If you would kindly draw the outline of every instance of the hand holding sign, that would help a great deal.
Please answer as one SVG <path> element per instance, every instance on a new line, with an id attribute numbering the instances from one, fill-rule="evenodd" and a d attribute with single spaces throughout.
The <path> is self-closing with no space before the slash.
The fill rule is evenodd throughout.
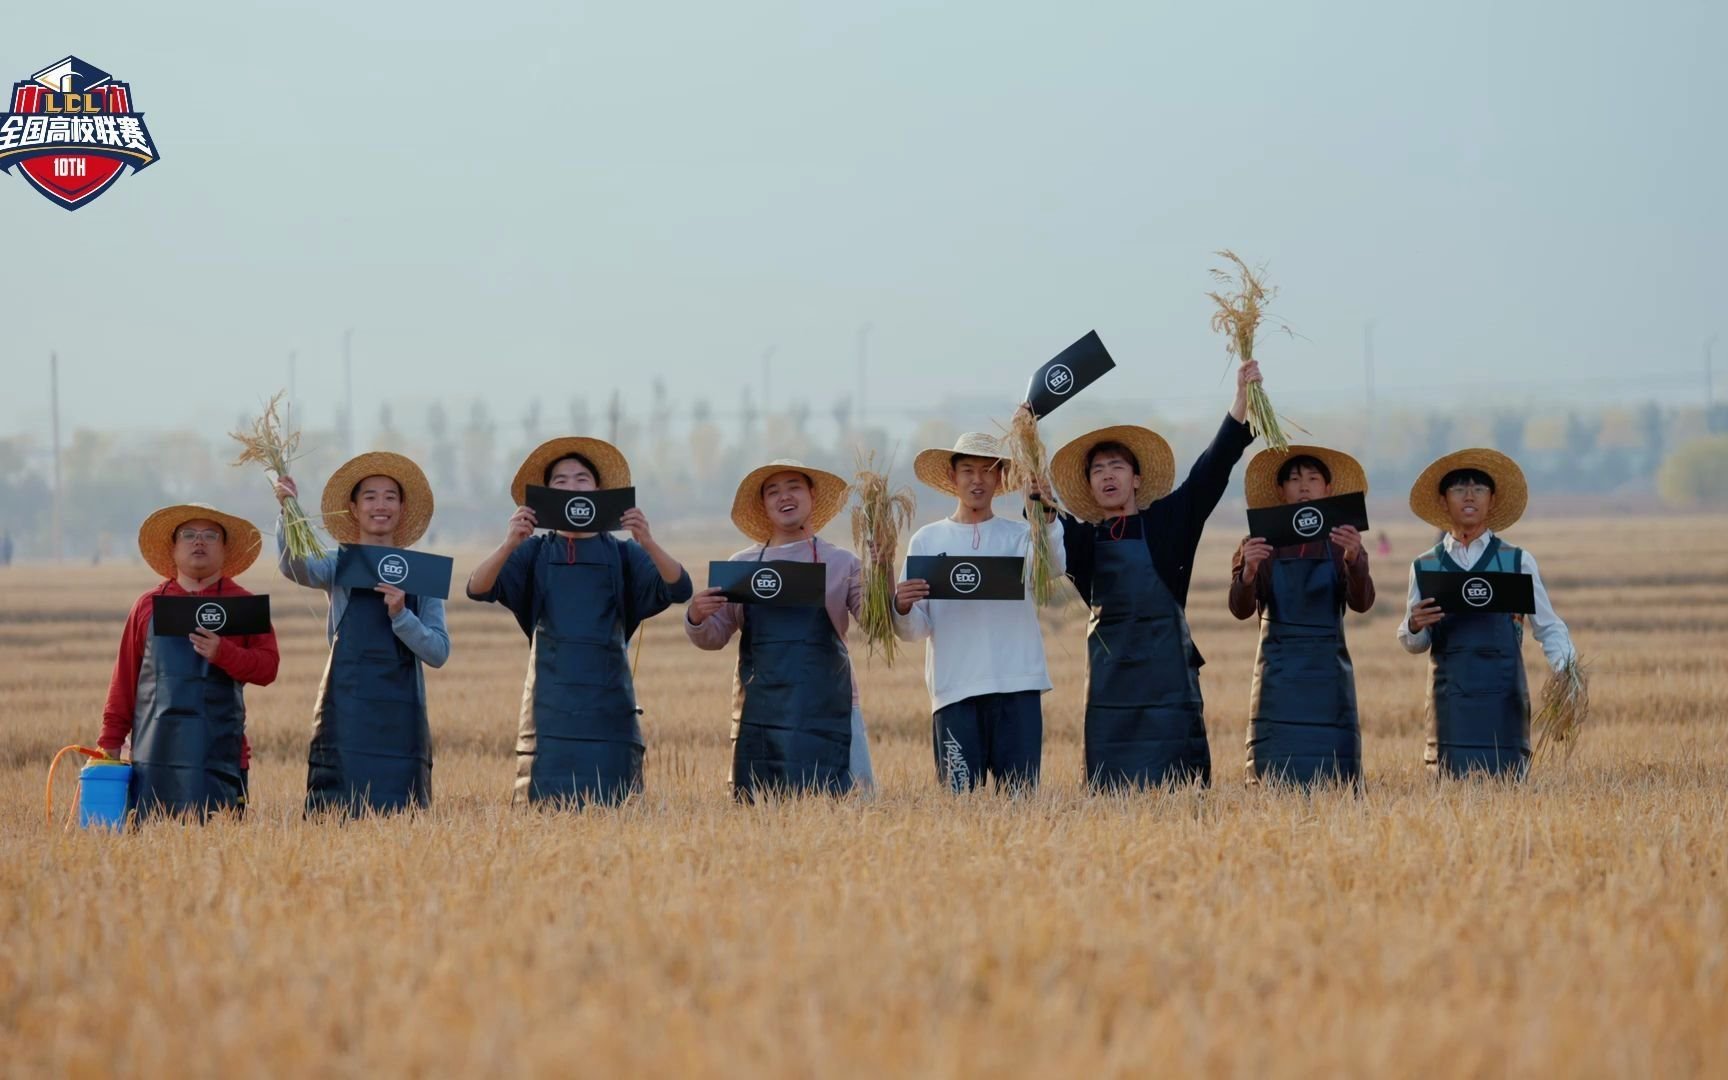
<path id="1" fill-rule="evenodd" d="M 202 658 L 206 660 L 213 660 L 220 648 L 221 639 L 215 632 L 199 627 L 188 636 L 194 651 Z"/>

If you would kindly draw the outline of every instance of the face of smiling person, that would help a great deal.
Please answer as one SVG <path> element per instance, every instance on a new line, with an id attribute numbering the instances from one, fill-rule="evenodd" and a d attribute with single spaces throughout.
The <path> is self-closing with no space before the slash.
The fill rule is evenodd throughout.
<path id="1" fill-rule="evenodd" d="M 597 479 L 589 468 L 579 460 L 574 458 L 567 458 L 556 462 L 545 486 L 563 490 L 591 491 L 598 489 Z"/>
<path id="2" fill-rule="evenodd" d="M 1102 451 L 1093 456 L 1088 472 L 1089 483 L 1094 497 L 1106 514 L 1114 516 L 1126 513 L 1133 504 L 1142 479 L 1135 474 L 1132 463 L 1118 452 Z"/>
<path id="3" fill-rule="evenodd" d="M 763 505 L 769 519 L 778 532 L 795 533 L 805 529 L 811 514 L 813 493 L 808 480 L 801 472 L 787 471 L 770 475 L 762 486 Z"/>
<path id="4" fill-rule="evenodd" d="M 200 581 L 220 575 L 225 561 L 225 539 L 222 528 L 216 522 L 204 519 L 193 519 L 179 525 L 173 533 L 173 559 L 177 570 L 182 576 Z"/>
<path id="5" fill-rule="evenodd" d="M 989 508 L 998 490 L 1001 480 L 1000 462 L 995 458 L 963 457 L 951 465 L 951 477 L 955 485 L 960 502 L 971 511 L 983 511 Z"/>
<path id="6" fill-rule="evenodd" d="M 1292 469 L 1286 479 L 1280 486 L 1285 503 L 1292 504 L 1328 497 L 1331 493 L 1331 485 L 1320 471 L 1308 465 L 1301 465 Z"/>
<path id="7" fill-rule="evenodd" d="M 1458 480 L 1448 486 L 1444 493 L 1448 516 L 1456 531 L 1467 532 L 1484 527 L 1487 517 L 1494 504 L 1494 494 L 1486 485 L 1476 481 Z"/>
<path id="8" fill-rule="evenodd" d="M 391 546 L 401 516 L 402 504 L 402 490 L 395 480 L 386 476 L 370 476 L 361 481 L 350 504 L 350 509 L 362 539 Z"/>

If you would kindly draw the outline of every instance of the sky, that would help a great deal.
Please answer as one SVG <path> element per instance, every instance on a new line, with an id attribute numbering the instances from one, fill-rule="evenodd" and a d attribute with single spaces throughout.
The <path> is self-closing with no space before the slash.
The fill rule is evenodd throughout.
<path id="1" fill-rule="evenodd" d="M 162 158 L 74 214 L 48 203 L 16 174 L 0 175 L 2 433 L 45 433 L 46 356 L 59 352 L 65 426 L 225 428 L 286 382 L 291 351 L 303 416 L 334 408 L 343 393 L 342 334 L 351 328 L 356 410 L 364 426 L 381 402 L 483 399 L 508 416 L 530 399 L 603 401 L 616 389 L 643 409 L 657 377 L 677 401 L 735 408 L 744 385 L 776 405 L 856 394 L 859 328 L 868 325 L 867 416 L 887 423 L 943 396 L 1018 401 L 1035 366 L 1093 327 L 1117 358 L 1108 393 L 1174 415 L 1223 408 L 1232 393 L 1222 341 L 1208 329 L 1211 252 L 1226 246 L 1267 267 L 1293 335 L 1262 344 L 1267 387 L 1279 405 L 1362 401 L 1364 324 L 1373 323 L 1376 387 L 1383 398 L 1461 402 L 1701 400 L 1704 340 L 1723 327 L 1728 6 L 1718 2 L 1386 3 L 639 3 L 163 2 L 13 6 L 0 39 L 0 81 L 12 83 L 71 52 L 130 83 Z"/>

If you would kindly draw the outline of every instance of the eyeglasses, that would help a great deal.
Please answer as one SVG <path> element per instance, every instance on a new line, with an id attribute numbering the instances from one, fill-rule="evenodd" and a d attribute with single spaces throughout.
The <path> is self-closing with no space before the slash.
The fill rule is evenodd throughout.
<path id="1" fill-rule="evenodd" d="M 1457 483 L 1447 489 L 1448 494 L 1458 493 L 1457 494 L 1480 497 L 1491 493 L 1493 489 L 1484 484 L 1476 483 Z"/>
<path id="2" fill-rule="evenodd" d="M 190 543 L 194 542 L 215 543 L 223 540 L 223 534 L 217 530 L 180 529 L 175 535 L 177 541 Z"/>

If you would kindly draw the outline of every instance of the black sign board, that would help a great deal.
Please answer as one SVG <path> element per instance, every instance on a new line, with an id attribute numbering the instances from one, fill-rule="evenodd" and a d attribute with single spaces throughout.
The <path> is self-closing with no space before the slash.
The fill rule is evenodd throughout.
<path id="1" fill-rule="evenodd" d="M 160 636 L 187 636 L 197 628 L 209 630 L 220 636 L 253 635 L 268 633 L 271 629 L 269 599 L 268 595 L 226 596 L 177 596 L 159 595 L 153 601 L 153 633 Z"/>
<path id="2" fill-rule="evenodd" d="M 1023 600 L 1025 595 L 1023 576 L 1024 559 L 1020 557 L 938 555 L 934 556 L 908 556 L 906 574 L 908 580 L 921 579 L 930 583 L 930 599 L 959 600 Z"/>
<path id="3" fill-rule="evenodd" d="M 342 544 L 339 550 L 335 581 L 338 587 L 368 589 L 381 584 L 393 585 L 410 595 L 448 599 L 454 559 L 433 554 L 382 546 Z"/>
<path id="4" fill-rule="evenodd" d="M 623 513 L 636 505 L 634 487 L 584 491 L 551 488 L 530 485 L 526 488 L 527 506 L 535 512 L 538 528 L 572 532 L 612 532 L 620 529 L 619 520 Z"/>
<path id="5" fill-rule="evenodd" d="M 736 603 L 782 606 L 820 606 L 826 602 L 826 567 L 821 563 L 778 561 L 714 561 L 709 563 L 709 588 L 721 588 L 726 598 Z"/>
<path id="6" fill-rule="evenodd" d="M 1357 492 L 1304 502 L 1257 509 L 1247 510 L 1250 535 L 1263 539 L 1275 547 L 1293 546 L 1309 541 L 1327 541 L 1332 528 L 1350 524 L 1360 531 L 1367 531 L 1369 527 L 1363 493 Z"/>
<path id="7" fill-rule="evenodd" d="M 1442 611 L 1448 614 L 1482 612 L 1528 614 L 1534 611 L 1533 578 L 1528 574 L 1501 572 L 1454 572 L 1417 570 L 1418 589 L 1422 597 L 1438 600 Z"/>
<path id="8" fill-rule="evenodd" d="M 1116 365 L 1095 330 L 1090 332 L 1039 368 L 1030 381 L 1026 399 L 1036 417 L 1042 418 L 1082 389 L 1089 385 Z"/>

